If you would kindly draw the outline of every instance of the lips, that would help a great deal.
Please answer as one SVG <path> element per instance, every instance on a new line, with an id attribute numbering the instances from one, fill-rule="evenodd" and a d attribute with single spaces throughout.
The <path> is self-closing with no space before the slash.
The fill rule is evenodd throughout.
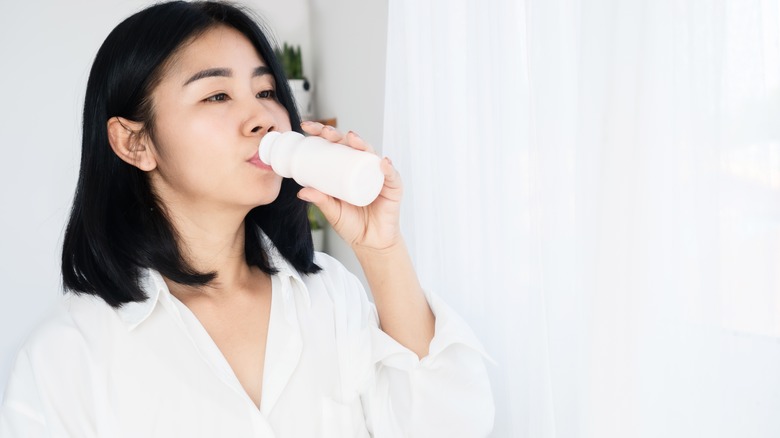
<path id="1" fill-rule="evenodd" d="M 251 164 L 262 169 L 271 170 L 272 170 L 272 168 L 263 162 L 259 157 L 259 153 L 255 151 L 255 154 L 247 161 Z"/>

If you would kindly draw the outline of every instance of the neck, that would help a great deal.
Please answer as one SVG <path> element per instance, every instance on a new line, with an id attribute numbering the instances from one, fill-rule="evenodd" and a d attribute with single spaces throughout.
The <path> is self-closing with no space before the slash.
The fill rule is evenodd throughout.
<path id="1" fill-rule="evenodd" d="M 246 212 L 218 209 L 213 207 L 178 209 L 169 205 L 168 216 L 177 234 L 179 247 L 182 255 L 191 267 L 200 272 L 217 272 L 217 277 L 208 287 L 192 288 L 167 283 L 179 292 L 194 292 L 221 297 L 248 288 L 254 275 L 257 275 L 257 270 L 247 264 L 245 254 L 245 231 L 244 224 Z"/>

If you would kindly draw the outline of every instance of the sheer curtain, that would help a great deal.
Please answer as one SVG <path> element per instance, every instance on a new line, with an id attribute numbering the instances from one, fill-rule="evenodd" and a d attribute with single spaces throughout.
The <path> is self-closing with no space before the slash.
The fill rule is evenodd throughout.
<path id="1" fill-rule="evenodd" d="M 443 295 L 471 324 L 498 365 L 490 367 L 497 407 L 494 437 L 780 437 L 780 10 L 776 0 L 695 1 L 691 0 L 396 0 L 389 3 L 387 78 L 383 150 L 401 171 L 407 187 L 403 226 L 424 285 Z"/>

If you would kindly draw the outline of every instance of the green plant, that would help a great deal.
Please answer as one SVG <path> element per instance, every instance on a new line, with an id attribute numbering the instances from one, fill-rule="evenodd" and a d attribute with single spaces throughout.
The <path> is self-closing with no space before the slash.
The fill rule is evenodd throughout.
<path id="1" fill-rule="evenodd" d="M 310 204 L 308 208 L 308 218 L 310 225 L 311 231 L 322 229 L 325 220 L 323 215 L 319 209 L 313 204 Z"/>
<path id="2" fill-rule="evenodd" d="M 300 46 L 293 47 L 285 42 L 281 49 L 277 47 L 275 51 L 276 56 L 281 63 L 288 79 L 304 79 L 302 67 L 302 59 Z"/>

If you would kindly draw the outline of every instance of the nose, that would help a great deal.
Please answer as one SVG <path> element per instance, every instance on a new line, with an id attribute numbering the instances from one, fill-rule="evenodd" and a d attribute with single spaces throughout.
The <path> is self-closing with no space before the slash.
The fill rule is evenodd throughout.
<path id="1" fill-rule="evenodd" d="M 261 104 L 256 103 L 248 110 L 247 117 L 242 123 L 241 130 L 243 135 L 248 136 L 256 136 L 258 137 L 276 129 L 276 122 L 272 114 Z"/>

